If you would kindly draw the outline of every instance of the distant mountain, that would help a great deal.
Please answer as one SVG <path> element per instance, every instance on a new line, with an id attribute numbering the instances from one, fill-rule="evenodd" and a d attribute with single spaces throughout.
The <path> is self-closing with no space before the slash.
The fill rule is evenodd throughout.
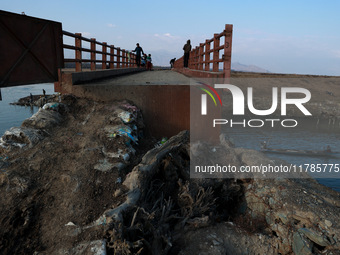
<path id="1" fill-rule="evenodd" d="M 267 70 L 254 65 L 245 65 L 238 62 L 232 62 L 231 67 L 231 69 L 235 71 L 250 72 L 268 73 L 270 73 L 271 72 Z"/>
<path id="2" fill-rule="evenodd" d="M 150 53 L 152 58 L 153 65 L 158 66 L 166 66 L 170 67 L 170 60 L 174 58 L 178 58 L 182 56 L 181 53 L 182 52 L 172 52 L 164 50 L 160 51 L 161 50 L 156 51 L 144 52 L 148 54 Z"/>

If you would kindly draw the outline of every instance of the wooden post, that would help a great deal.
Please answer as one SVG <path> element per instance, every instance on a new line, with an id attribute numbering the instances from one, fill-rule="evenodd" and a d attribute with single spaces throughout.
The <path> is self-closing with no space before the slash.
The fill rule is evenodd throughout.
<path id="1" fill-rule="evenodd" d="M 220 45 L 220 38 L 217 36 L 220 34 L 214 34 L 214 42 L 213 59 L 213 72 L 218 72 L 219 66 L 219 61 L 218 63 L 219 56 L 219 52 L 218 48 Z"/>
<path id="2" fill-rule="evenodd" d="M 91 38 L 91 70 L 96 70 L 96 52 L 95 54 L 96 48 L 96 40 L 95 38 Z"/>
<path id="3" fill-rule="evenodd" d="M 229 78 L 231 75 L 231 59 L 232 45 L 232 41 L 233 25 L 227 24 L 225 26 L 225 38 L 224 49 L 223 62 L 223 66 L 224 78 Z"/>
<path id="4" fill-rule="evenodd" d="M 106 68 L 107 54 L 106 56 L 107 50 L 107 43 L 105 42 L 103 42 L 102 49 L 102 69 L 105 70 Z"/>
<path id="5" fill-rule="evenodd" d="M 205 71 L 209 71 L 210 69 L 210 61 L 209 63 L 210 59 L 210 40 L 207 39 L 205 45 Z"/>
<path id="6" fill-rule="evenodd" d="M 76 72 L 81 72 L 82 70 L 82 62 L 81 64 L 82 57 L 81 46 L 82 48 L 81 37 L 81 33 L 76 33 L 75 36 L 75 48 L 76 46 L 75 55 L 76 62 L 75 64 Z"/>
<path id="7" fill-rule="evenodd" d="M 114 60 L 114 45 L 111 45 L 110 48 L 110 65 L 109 63 L 110 69 L 113 69 L 114 67 L 114 62 L 113 64 Z"/>
<path id="8" fill-rule="evenodd" d="M 117 68 L 120 68 L 120 55 L 121 51 L 119 47 L 117 49 Z"/>

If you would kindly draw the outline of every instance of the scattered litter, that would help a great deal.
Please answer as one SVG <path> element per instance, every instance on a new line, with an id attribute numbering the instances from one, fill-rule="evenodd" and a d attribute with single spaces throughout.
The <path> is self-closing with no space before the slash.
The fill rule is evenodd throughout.
<path id="1" fill-rule="evenodd" d="M 130 112 L 126 111 L 123 111 L 118 114 L 118 115 L 121 120 L 125 123 L 129 123 L 133 121 L 134 121 L 134 117 L 133 116 Z"/>
<path id="2" fill-rule="evenodd" d="M 68 254 L 79 255 L 84 254 L 101 255 L 105 255 L 107 254 L 106 249 L 106 241 L 104 240 L 94 240 L 96 241 L 85 242 L 81 243 L 74 247 L 68 250 L 64 249 L 59 250 L 58 253 L 59 254 Z"/>
<path id="3" fill-rule="evenodd" d="M 113 164 L 107 161 L 107 159 L 102 159 L 104 160 L 100 160 L 99 163 L 94 166 L 94 169 L 99 171 L 106 172 L 110 171 L 114 166 Z"/>
<path id="4" fill-rule="evenodd" d="M 61 103 L 55 102 L 51 102 L 53 103 L 47 103 L 43 105 L 42 109 L 47 110 L 51 110 L 56 111 L 60 113 L 67 111 L 68 111 L 68 109 L 66 105 Z"/>
<path id="5" fill-rule="evenodd" d="M 121 177 L 118 177 L 116 181 L 117 184 L 120 184 L 122 181 Z"/>
<path id="6" fill-rule="evenodd" d="M 168 139 L 165 137 L 163 137 L 160 141 L 156 143 L 155 147 L 157 148 L 160 147 L 166 143 Z"/>
<path id="7" fill-rule="evenodd" d="M 125 104 L 120 105 L 127 110 L 132 110 L 132 112 L 136 112 L 140 110 L 135 106 L 127 103 Z"/>
<path id="8" fill-rule="evenodd" d="M 67 222 L 69 223 L 65 224 L 65 226 L 77 226 L 72 222 Z"/>
<path id="9" fill-rule="evenodd" d="M 138 139 L 136 136 L 132 135 L 133 131 L 129 126 L 123 125 L 119 125 L 117 126 L 108 126 L 104 128 L 107 133 L 108 133 L 108 137 L 116 137 L 117 135 L 120 136 L 124 135 L 128 137 L 136 144 L 137 144 Z"/>

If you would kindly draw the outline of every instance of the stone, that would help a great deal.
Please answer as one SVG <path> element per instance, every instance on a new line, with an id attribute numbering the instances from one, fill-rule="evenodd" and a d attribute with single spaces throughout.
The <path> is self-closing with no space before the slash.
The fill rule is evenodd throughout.
<path id="1" fill-rule="evenodd" d="M 312 251 L 312 243 L 306 239 L 303 235 L 298 232 L 295 232 L 293 236 L 293 246 L 292 244 L 293 251 L 295 255 L 308 255 L 313 254 Z"/>
<path id="2" fill-rule="evenodd" d="M 325 223 L 327 227 L 331 227 L 332 226 L 332 222 L 328 220 L 325 220 Z"/>
<path id="3" fill-rule="evenodd" d="M 302 233 L 308 238 L 315 243 L 319 245 L 324 247 L 330 245 L 329 241 L 328 241 L 320 235 L 314 231 L 306 228 L 301 228 L 297 230 L 299 231 L 297 232 Z"/>

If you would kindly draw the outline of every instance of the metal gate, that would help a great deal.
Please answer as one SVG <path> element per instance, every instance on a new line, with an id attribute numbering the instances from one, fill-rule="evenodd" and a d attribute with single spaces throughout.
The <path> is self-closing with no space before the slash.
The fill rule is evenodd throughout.
<path id="1" fill-rule="evenodd" d="M 2 11 L 0 11 L 0 88 L 3 87 L 38 83 L 53 82 L 58 80 L 58 68 L 62 68 L 64 64 L 62 33 L 62 27 L 61 23 L 48 20 L 40 19 L 18 14 Z"/>

